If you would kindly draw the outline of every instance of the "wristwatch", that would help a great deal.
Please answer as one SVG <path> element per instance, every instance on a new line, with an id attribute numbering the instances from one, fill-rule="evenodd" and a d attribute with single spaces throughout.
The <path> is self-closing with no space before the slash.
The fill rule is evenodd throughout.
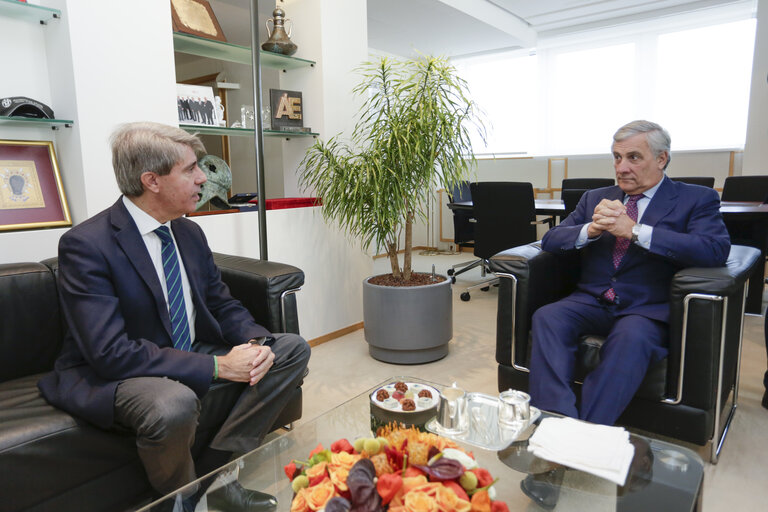
<path id="1" fill-rule="evenodd" d="M 631 232 L 631 240 L 630 238 L 631 243 L 637 243 L 640 232 L 642 225 L 638 223 L 637 223 L 633 225 Z"/>

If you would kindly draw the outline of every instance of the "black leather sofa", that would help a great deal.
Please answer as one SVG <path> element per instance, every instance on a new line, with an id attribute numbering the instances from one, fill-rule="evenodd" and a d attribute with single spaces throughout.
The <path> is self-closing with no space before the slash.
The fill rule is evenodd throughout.
<path id="1" fill-rule="evenodd" d="M 685 268 L 675 274 L 670 287 L 670 341 L 668 357 L 650 368 L 640 388 L 618 422 L 622 425 L 704 446 L 711 442 L 711 461 L 715 464 L 737 405 L 739 372 L 747 282 L 759 262 L 760 251 L 751 247 L 732 245 L 726 266 L 715 268 Z M 531 343 L 530 331 L 532 314 L 540 307 L 566 296 L 574 290 L 579 276 L 579 260 L 576 252 L 560 255 L 541 251 L 540 241 L 501 252 L 490 259 L 490 268 L 500 279 L 497 318 L 496 358 L 498 365 L 498 386 L 500 391 L 510 388 L 527 391 Z M 582 337 L 578 352 L 574 386 L 577 391 L 584 376 L 599 363 L 599 351 L 604 338 L 587 335 Z"/>
<path id="2" fill-rule="evenodd" d="M 152 493 L 136 451 L 132 435 L 104 431 L 47 404 L 35 385 L 44 373 L 50 371 L 61 348 L 64 329 L 60 312 L 56 280 L 57 262 L 56 258 L 37 263 L 16 263 L 0 265 L 0 512 L 25 511 L 116 511 L 132 509 L 148 499 Z M 273 332 L 299 332 L 295 294 L 305 281 L 301 269 L 289 265 L 215 253 L 215 260 L 232 292 L 251 312 L 257 321 Z M 245 383 L 216 383 L 203 399 L 205 413 L 200 417 L 193 454 L 198 454 L 218 429 Z M 301 417 L 302 392 L 299 386 L 274 428 L 289 424 Z"/>

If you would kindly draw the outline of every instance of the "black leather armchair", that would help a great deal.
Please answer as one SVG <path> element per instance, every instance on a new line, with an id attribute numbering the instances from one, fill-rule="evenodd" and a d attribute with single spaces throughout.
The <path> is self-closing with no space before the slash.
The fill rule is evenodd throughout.
<path id="1" fill-rule="evenodd" d="M 750 247 L 733 245 L 725 268 L 686 268 L 676 273 L 671 284 L 670 344 L 668 357 L 649 369 L 644 381 L 631 403 L 619 419 L 619 424 L 701 445 L 711 442 L 711 460 L 715 464 L 737 405 L 739 370 L 747 280 L 759 259 L 759 250 Z M 500 252 L 491 259 L 490 268 L 500 279 L 497 319 L 497 337 L 496 354 L 499 390 L 511 388 L 528 390 L 531 318 L 536 309 L 565 296 L 574 290 L 579 274 L 578 254 L 564 256 L 543 252 L 539 242 Z M 584 336 L 581 341 L 576 372 L 577 390 L 584 375 L 598 364 L 602 337 Z M 725 408 L 732 392 L 731 408 Z"/>
<path id="2" fill-rule="evenodd" d="M 0 512 L 72 510 L 85 511 L 109 511 L 133 509 L 152 494 L 138 456 L 133 435 L 104 431 L 47 404 L 37 389 L 36 383 L 44 373 L 50 371 L 61 348 L 63 332 L 56 281 L 57 260 L 53 258 L 40 263 L 17 263 L 0 265 L 0 423 Z M 299 269 L 289 265 L 215 253 L 214 258 L 232 292 L 251 312 L 257 321 L 273 332 L 299 332 L 294 293 L 304 284 L 304 273 Z M 204 397 L 193 453 L 197 454 L 210 442 L 245 384 L 220 381 Z M 301 417 L 302 393 L 299 386 L 273 428 L 288 425 Z"/>

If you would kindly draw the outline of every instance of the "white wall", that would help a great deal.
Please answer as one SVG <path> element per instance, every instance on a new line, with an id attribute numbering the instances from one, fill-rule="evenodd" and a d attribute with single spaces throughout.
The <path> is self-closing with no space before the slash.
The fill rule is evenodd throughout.
<path id="1" fill-rule="evenodd" d="M 305 126 L 310 126 L 324 140 L 342 133 L 348 136 L 351 132 L 360 103 L 352 97 L 352 90 L 360 78 L 354 71 L 367 57 L 367 11 L 365 2 L 345 0 L 325 0 L 321 2 L 301 0 L 287 0 L 280 4 L 287 17 L 293 20 L 294 27 L 291 38 L 298 47 L 295 56 L 317 61 L 315 68 L 305 68 L 280 75 L 280 89 L 303 91 Z M 283 157 L 284 191 L 286 197 L 312 195 L 300 189 L 296 171 L 307 149 L 315 140 L 304 138 L 294 138 L 283 142 Z"/>
<path id="2" fill-rule="evenodd" d="M 77 109 L 71 151 L 81 151 L 82 169 L 67 169 L 68 176 L 82 171 L 86 218 L 113 204 L 118 194 L 112 169 L 108 138 L 116 126 L 125 122 L 148 120 L 170 124 L 177 123 L 172 35 L 169 29 L 170 3 L 151 0 L 134 0 L 130 2 L 91 2 L 51 0 L 50 4 L 63 10 L 62 22 L 68 27 L 71 61 L 51 59 L 49 66 L 52 75 L 71 73 L 73 80 L 73 96 L 66 101 Z M 75 221 L 85 220 L 81 215 Z"/>
<path id="3" fill-rule="evenodd" d="M 57 101 L 52 94 L 51 75 L 45 64 L 48 60 L 48 39 L 58 40 L 57 35 L 61 30 L 61 21 L 52 20 L 47 27 L 25 21 L 0 17 L 0 51 L 4 70 L 0 75 L 0 97 L 25 96 L 41 101 L 51 107 L 60 119 L 74 119 L 74 111 L 65 103 Z M 18 232 L 0 232 L 0 263 L 12 261 L 42 259 L 56 254 L 58 239 L 66 229 L 48 229 Z M 0 139 L 11 140 L 26 140 L 53 141 L 62 173 L 69 153 L 66 146 L 62 146 L 59 140 L 71 138 L 71 129 L 64 128 L 54 131 L 47 127 L 22 127 L 0 124 Z M 72 192 L 67 186 L 67 176 L 63 175 L 66 195 Z M 53 81 L 58 84 L 59 76 Z M 73 206 L 71 197 L 68 205 Z"/>
<path id="4" fill-rule="evenodd" d="M 743 164 L 743 174 L 748 175 L 768 174 L 768 0 L 758 0 L 757 25 L 751 86 L 749 114 Z"/>
<path id="5" fill-rule="evenodd" d="M 308 339 L 312 339 L 344 328 L 362 321 L 362 280 L 373 272 L 373 259 L 363 252 L 358 243 L 349 239 L 335 225 L 328 225 L 322 218 L 318 207 L 267 211 L 267 230 L 269 237 L 269 252 L 270 260 L 293 265 L 303 270 L 305 274 L 305 284 L 297 298 L 301 334 Z M 258 212 L 250 212 L 234 215 L 213 215 L 193 218 L 204 230 L 213 250 L 226 253 L 258 257 Z"/>

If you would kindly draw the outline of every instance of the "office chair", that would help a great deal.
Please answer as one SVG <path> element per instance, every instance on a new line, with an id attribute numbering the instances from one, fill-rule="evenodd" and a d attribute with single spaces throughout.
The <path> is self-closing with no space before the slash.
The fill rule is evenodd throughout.
<path id="1" fill-rule="evenodd" d="M 488 260 L 499 252 L 523 244 L 537 240 L 534 193 L 532 184 L 520 182 L 482 182 L 470 184 L 475 222 L 475 236 L 474 253 L 478 258 L 484 275 L 487 270 Z M 470 290 L 477 288 L 487 291 L 491 285 L 497 283 L 498 279 L 494 278 L 469 287 L 459 297 L 464 301 L 470 301 Z"/>
<path id="2" fill-rule="evenodd" d="M 561 199 L 563 200 L 565 208 L 562 217 L 563 220 L 574 211 L 580 199 L 587 189 L 563 189 L 561 193 Z"/>
<path id="3" fill-rule="evenodd" d="M 587 190 L 611 186 L 615 184 L 614 178 L 563 178 L 561 188 L 561 198 L 565 205 L 565 211 L 560 217 L 561 220 L 566 218 L 575 208 L 581 196 Z M 554 223 L 554 216 L 550 219 L 550 228 Z"/>
<path id="4" fill-rule="evenodd" d="M 722 201 L 768 202 L 768 175 L 754 175 L 750 176 L 729 176 L 725 178 L 723 190 L 721 196 Z M 740 244 L 758 248 L 764 255 L 768 255 L 768 227 L 765 222 L 758 222 L 753 219 L 736 218 L 728 215 L 724 215 L 724 220 L 730 236 L 732 244 Z M 749 310 L 753 313 L 761 302 L 765 282 L 760 277 L 761 273 L 757 273 L 751 278 L 748 298 Z"/>
<path id="5" fill-rule="evenodd" d="M 755 175 L 753 176 L 729 176 L 725 178 L 723 190 L 721 197 L 721 201 L 741 201 L 760 202 L 765 203 L 768 198 L 768 175 Z"/>
<path id="6" fill-rule="evenodd" d="M 612 178 L 564 178 L 562 181 L 561 190 L 574 189 L 587 189 L 585 190 L 600 188 L 614 185 L 616 181 Z"/>
<path id="7" fill-rule="evenodd" d="M 715 178 L 713 177 L 690 177 L 692 176 L 684 177 L 670 177 L 671 180 L 677 181 L 690 184 L 694 184 L 703 186 L 711 188 L 714 188 Z"/>
<path id="8" fill-rule="evenodd" d="M 747 281 L 754 268 L 760 264 L 758 249 L 732 244 L 726 265 L 718 268 L 685 268 L 676 273 L 670 286 L 669 351 L 667 358 L 650 367 L 641 386 L 617 423 L 704 446 L 711 442 L 711 461 L 715 464 L 737 406 L 744 312 Z M 528 390 L 531 341 L 531 319 L 537 309 L 568 295 L 576 288 L 580 267 L 578 254 L 562 255 L 542 251 L 539 242 L 504 251 L 490 258 L 489 269 L 501 278 L 498 297 L 496 354 L 499 390 L 511 389 Z M 603 337 L 586 334 L 580 339 L 574 381 L 577 391 L 585 375 L 597 365 Z"/>
<path id="9" fill-rule="evenodd" d="M 474 246 L 474 219 L 472 209 L 464 209 L 452 208 L 454 228 L 454 241 L 457 247 L 468 246 Z M 459 202 L 466 202 L 472 200 L 469 181 L 461 181 L 448 192 L 448 198 L 450 203 Z M 472 260 L 453 265 L 447 272 L 449 276 L 452 276 L 452 282 L 455 283 L 455 276 L 478 266 L 481 264 L 481 260 Z M 456 269 L 461 269 L 457 273 Z"/>

